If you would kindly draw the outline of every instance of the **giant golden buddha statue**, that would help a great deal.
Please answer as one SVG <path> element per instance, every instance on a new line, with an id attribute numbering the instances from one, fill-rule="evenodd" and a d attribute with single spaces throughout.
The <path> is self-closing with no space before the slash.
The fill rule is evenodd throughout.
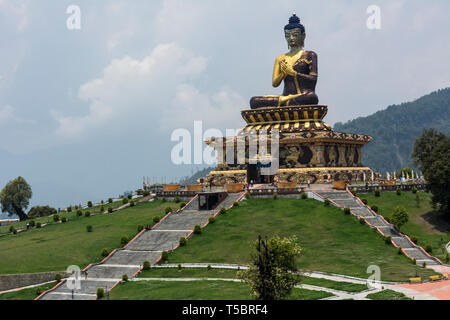
<path id="1" fill-rule="evenodd" d="M 252 97 L 250 101 L 250 105 L 252 109 L 267 107 L 302 105 L 314 105 L 318 104 L 318 98 L 315 91 L 318 76 L 317 55 L 312 51 L 304 50 L 304 42 L 306 34 L 304 26 L 300 24 L 300 20 L 294 13 L 285 27 L 285 37 L 290 51 L 276 58 L 273 72 L 272 87 L 277 87 L 284 81 L 284 90 L 282 96 L 273 96 L 269 95 Z"/>

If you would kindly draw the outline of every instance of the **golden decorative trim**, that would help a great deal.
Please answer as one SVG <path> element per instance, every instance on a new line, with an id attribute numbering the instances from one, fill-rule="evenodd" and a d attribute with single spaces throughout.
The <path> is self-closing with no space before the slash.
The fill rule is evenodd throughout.
<path id="1" fill-rule="evenodd" d="M 265 114 L 266 118 L 270 121 L 273 121 L 273 119 L 270 114 L 271 113 L 267 113 Z"/>
<path id="2" fill-rule="evenodd" d="M 263 115 L 259 114 L 257 115 L 258 119 L 262 122 L 265 122 L 265 119 L 261 116 Z"/>
<path id="3" fill-rule="evenodd" d="M 286 120 L 289 121 L 290 121 L 289 114 L 286 110 L 284 113 L 284 115 Z"/>
<path id="4" fill-rule="evenodd" d="M 278 112 L 274 112 L 276 113 L 274 114 L 276 119 L 278 119 L 276 120 L 281 122 L 282 121 L 279 113 Z"/>
<path id="5" fill-rule="evenodd" d="M 256 123 L 257 122 L 253 115 L 250 115 L 249 117 L 251 121 L 250 122 Z"/>

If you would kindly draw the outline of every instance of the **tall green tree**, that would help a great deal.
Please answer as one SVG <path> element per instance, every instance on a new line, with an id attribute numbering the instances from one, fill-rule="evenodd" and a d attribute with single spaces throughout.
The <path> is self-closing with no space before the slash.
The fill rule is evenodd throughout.
<path id="1" fill-rule="evenodd" d="M 423 172 L 427 170 L 431 163 L 429 158 L 431 154 L 438 144 L 447 137 L 442 133 L 433 128 L 430 128 L 423 131 L 421 135 L 415 140 L 414 145 L 413 151 L 411 155 L 415 166 L 420 166 Z"/>
<path id="2" fill-rule="evenodd" d="M 7 212 L 9 216 L 17 215 L 21 221 L 28 219 L 25 211 L 29 204 L 29 200 L 31 199 L 32 195 L 32 190 L 28 183 L 27 183 L 25 179 L 19 176 L 19 177 L 7 183 L 0 193 L 0 200 L 1 208 L 2 212 Z"/>
<path id="3" fill-rule="evenodd" d="M 286 298 L 290 293 L 293 287 L 300 282 L 299 276 L 292 273 L 296 271 L 296 259 L 301 255 L 301 249 L 296 242 L 295 237 L 281 239 L 277 236 L 267 239 L 263 239 L 260 235 L 253 245 L 253 250 L 251 254 L 251 263 L 248 269 L 239 273 L 239 277 L 246 283 L 250 285 L 258 300 L 278 300 Z"/>
<path id="4" fill-rule="evenodd" d="M 427 189 L 431 191 L 433 204 L 442 212 L 450 213 L 450 138 L 444 134 L 433 129 L 429 129 L 424 131 L 420 137 L 414 142 L 414 150 L 412 156 L 416 165 L 420 165 L 422 172 L 427 183 Z"/>
<path id="5" fill-rule="evenodd" d="M 393 210 L 392 216 L 390 220 L 390 221 L 396 228 L 400 230 L 400 228 L 408 222 L 409 218 L 408 214 L 405 208 L 404 208 L 400 206 L 396 206 Z"/>

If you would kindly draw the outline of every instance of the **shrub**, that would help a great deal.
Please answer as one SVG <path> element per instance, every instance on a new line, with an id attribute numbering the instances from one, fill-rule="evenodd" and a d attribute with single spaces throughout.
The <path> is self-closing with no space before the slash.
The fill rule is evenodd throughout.
<path id="1" fill-rule="evenodd" d="M 37 222 L 36 224 L 36 228 L 41 228 L 42 225 L 41 222 Z"/>
<path id="2" fill-rule="evenodd" d="M 398 188 L 396 189 L 396 193 L 399 197 L 401 195 L 401 191 L 400 188 Z"/>
<path id="3" fill-rule="evenodd" d="M 104 201 L 102 199 L 100 203 L 101 203 L 102 206 L 104 203 Z"/>
<path id="4" fill-rule="evenodd" d="M 376 189 L 374 193 L 375 195 L 375 197 L 380 197 L 381 195 L 381 193 L 379 189 Z"/>
<path id="5" fill-rule="evenodd" d="M 407 214 L 406 209 L 400 206 L 396 206 L 393 211 L 391 220 L 393 225 L 398 229 L 399 229 L 408 222 L 409 217 L 408 216 L 408 212 Z"/>
<path id="6" fill-rule="evenodd" d="M 278 195 L 275 191 L 273 194 L 273 198 L 275 201 L 278 197 Z"/>
<path id="7" fill-rule="evenodd" d="M 67 212 L 70 212 L 68 213 L 72 212 L 72 208 L 70 205 L 67 209 Z"/>
<path id="8" fill-rule="evenodd" d="M 187 204 L 187 202 L 181 202 L 180 205 L 180 209 L 186 206 Z"/>
<path id="9" fill-rule="evenodd" d="M 227 209 L 223 207 L 220 209 L 220 214 L 225 214 L 227 211 Z"/>
<path id="10" fill-rule="evenodd" d="M 307 199 L 308 197 L 307 193 L 303 192 L 301 194 L 301 199 Z"/>
<path id="11" fill-rule="evenodd" d="M 111 198 L 109 198 L 108 201 L 108 203 L 111 203 L 109 204 L 113 203 L 113 199 Z"/>
<path id="12" fill-rule="evenodd" d="M 210 224 L 214 224 L 215 222 L 215 217 L 209 217 L 208 221 L 209 221 Z"/>
<path id="13" fill-rule="evenodd" d="M 185 246 L 186 245 L 186 241 L 185 237 L 181 237 L 179 240 L 180 247 L 181 246 Z"/>
<path id="14" fill-rule="evenodd" d="M 93 206 L 92 201 L 88 201 L 87 204 L 88 207 L 91 208 Z"/>
<path id="15" fill-rule="evenodd" d="M 397 252 L 399 255 L 403 254 L 402 248 L 400 247 L 399 247 Z"/>
<path id="16" fill-rule="evenodd" d="M 108 207 L 108 213 L 112 213 L 113 212 L 113 208 L 112 207 Z"/>
<path id="17" fill-rule="evenodd" d="M 154 218 L 153 216 L 153 221 L 155 224 L 159 222 L 160 222 L 160 217 L 159 216 L 155 216 Z"/>
<path id="18" fill-rule="evenodd" d="M 182 268 L 181 264 L 178 264 L 178 270 L 181 271 L 182 269 Z"/>
<path id="19" fill-rule="evenodd" d="M 325 206 L 329 206 L 331 202 L 330 199 L 329 200 L 328 198 L 324 200 L 324 204 Z"/>
<path id="20" fill-rule="evenodd" d="M 179 203 L 181 201 L 179 197 L 177 195 L 174 200 L 175 203 Z"/>
<path id="21" fill-rule="evenodd" d="M 91 225 L 87 225 L 86 228 L 87 232 L 92 232 L 93 231 L 93 227 Z"/>
<path id="22" fill-rule="evenodd" d="M 350 208 L 346 207 L 344 209 L 344 213 L 347 215 L 351 214 L 350 213 Z"/>
<path id="23" fill-rule="evenodd" d="M 376 205 L 372 205 L 374 206 L 371 206 L 371 208 L 376 214 L 378 211 L 378 207 Z"/>
<path id="24" fill-rule="evenodd" d="M 245 195 L 246 200 L 247 199 L 250 199 L 252 197 L 250 193 L 248 191 Z"/>
<path id="25" fill-rule="evenodd" d="M 391 219 L 392 218 L 388 217 L 383 218 L 389 223 L 391 223 Z"/>
<path id="26" fill-rule="evenodd" d="M 102 288 L 98 288 L 96 293 L 97 297 L 97 299 L 100 299 L 104 297 L 104 289 Z"/>
<path id="27" fill-rule="evenodd" d="M 53 218 L 54 222 L 58 222 L 60 219 L 58 214 L 56 214 L 52 216 L 54 217 Z"/>
<path id="28" fill-rule="evenodd" d="M 361 199 L 362 203 L 365 205 L 369 204 L 368 203 L 368 200 L 366 199 Z"/>
<path id="29" fill-rule="evenodd" d="M 210 264 L 209 265 L 208 263 L 207 269 L 209 272 L 212 268 Z"/>
<path id="30" fill-rule="evenodd" d="M 168 261 L 169 255 L 167 251 L 163 251 L 161 256 L 161 260 L 164 261 Z"/>
<path id="31" fill-rule="evenodd" d="M 412 260 L 413 264 L 416 264 L 417 263 L 416 258 L 413 258 Z"/>
<path id="32" fill-rule="evenodd" d="M 392 240 L 391 236 L 386 236 L 385 235 L 384 240 L 386 244 L 391 244 L 392 243 L 391 240 Z"/>
<path id="33" fill-rule="evenodd" d="M 103 257 L 107 257 L 109 254 L 109 252 L 107 248 L 103 248 L 105 249 L 102 249 L 101 254 Z"/>
<path id="34" fill-rule="evenodd" d="M 128 204 L 129 200 L 128 198 L 123 198 L 122 203 L 123 205 Z"/>
<path id="35" fill-rule="evenodd" d="M 36 224 L 34 220 L 33 220 L 29 221 L 30 228 L 31 227 L 35 227 L 35 223 Z"/>
<path id="36" fill-rule="evenodd" d="M 134 201 L 130 201 L 130 207 L 131 207 L 135 206 L 135 202 Z"/>
<path id="37" fill-rule="evenodd" d="M 425 251 L 428 253 L 432 253 L 433 249 L 432 245 L 431 244 L 427 244 L 425 247 Z"/>
<path id="38" fill-rule="evenodd" d="M 365 219 L 361 217 L 362 218 L 359 218 L 360 225 L 361 224 L 365 224 Z"/>
<path id="39" fill-rule="evenodd" d="M 194 230 L 194 234 L 200 234 L 202 233 L 202 229 L 201 229 L 200 225 L 195 225 Z"/>
<path id="40" fill-rule="evenodd" d="M 105 208 L 104 205 L 101 205 L 100 208 L 100 212 L 103 212 L 101 213 L 105 212 Z"/>
<path id="41" fill-rule="evenodd" d="M 417 188 L 415 187 L 414 186 L 411 190 L 413 194 L 416 194 L 417 192 Z"/>
<path id="42" fill-rule="evenodd" d="M 165 210 L 165 214 L 167 214 L 171 212 L 172 212 L 172 208 L 170 207 L 166 207 Z"/>
<path id="43" fill-rule="evenodd" d="M 63 223 L 67 222 L 67 218 L 65 217 L 64 216 L 61 220 L 62 224 Z"/>
<path id="44" fill-rule="evenodd" d="M 17 231 L 15 227 L 14 226 L 10 226 L 9 231 L 14 234 L 17 234 Z"/>
<path id="45" fill-rule="evenodd" d="M 74 210 L 76 210 L 80 209 L 79 206 L 75 205 L 74 208 Z"/>
<path id="46" fill-rule="evenodd" d="M 62 279 L 62 275 L 59 273 L 58 272 L 55 276 L 55 281 L 60 282 Z"/>
<path id="47" fill-rule="evenodd" d="M 91 214 L 90 211 L 86 211 L 84 215 L 86 217 L 90 217 Z"/>
<path id="48" fill-rule="evenodd" d="M 35 292 L 37 296 L 41 295 L 44 291 L 44 289 L 40 286 L 36 288 Z"/>
<path id="49" fill-rule="evenodd" d="M 132 194 L 128 194 L 127 197 L 130 201 L 132 198 Z"/>
<path id="50" fill-rule="evenodd" d="M 233 204 L 233 207 L 238 207 L 239 205 L 239 204 L 236 200 Z"/>
<path id="51" fill-rule="evenodd" d="M 163 197 L 162 200 L 163 204 L 164 203 L 167 201 L 165 197 Z"/>
<path id="52" fill-rule="evenodd" d="M 418 243 L 418 239 L 417 236 L 413 236 L 415 235 L 411 236 L 411 238 L 410 238 L 413 243 L 416 244 Z"/>
<path id="53" fill-rule="evenodd" d="M 140 224 L 137 226 L 137 232 L 139 233 L 140 232 L 144 229 L 144 225 Z"/>
<path id="54" fill-rule="evenodd" d="M 126 236 L 122 236 L 120 240 L 120 241 L 122 245 L 126 245 L 129 241 L 129 238 Z"/>
<path id="55" fill-rule="evenodd" d="M 144 190 L 142 195 L 145 197 L 149 196 L 150 195 L 150 191 L 146 190 Z"/>
<path id="56" fill-rule="evenodd" d="M 31 208 L 27 215 L 28 215 L 29 218 L 34 218 L 48 216 L 53 215 L 57 213 L 57 210 L 48 206 L 36 206 Z"/>
<path id="57" fill-rule="evenodd" d="M 127 274 L 123 274 L 122 276 L 122 280 L 123 282 L 127 282 L 128 280 L 128 275 Z"/>
<path id="58" fill-rule="evenodd" d="M 82 211 L 81 210 L 77 210 L 76 215 L 79 217 L 83 216 L 82 215 Z"/>
<path id="59" fill-rule="evenodd" d="M 143 270 L 150 270 L 151 268 L 150 262 L 148 261 L 144 261 L 143 264 Z"/>

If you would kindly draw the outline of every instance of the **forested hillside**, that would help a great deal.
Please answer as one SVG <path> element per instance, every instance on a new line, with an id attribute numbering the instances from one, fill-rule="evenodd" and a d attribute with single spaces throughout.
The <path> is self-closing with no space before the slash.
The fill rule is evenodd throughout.
<path id="1" fill-rule="evenodd" d="M 422 97 L 415 101 L 391 106 L 384 110 L 376 112 L 372 115 L 355 119 L 344 124 L 340 123 L 335 123 L 334 130 L 340 132 L 344 132 L 366 134 L 372 136 L 373 140 L 363 148 L 363 163 L 374 170 L 383 173 L 390 171 L 397 170 L 401 168 L 413 166 L 411 156 L 414 140 L 421 134 L 424 129 L 432 127 L 448 135 L 450 134 L 450 88 L 445 88 Z"/>

